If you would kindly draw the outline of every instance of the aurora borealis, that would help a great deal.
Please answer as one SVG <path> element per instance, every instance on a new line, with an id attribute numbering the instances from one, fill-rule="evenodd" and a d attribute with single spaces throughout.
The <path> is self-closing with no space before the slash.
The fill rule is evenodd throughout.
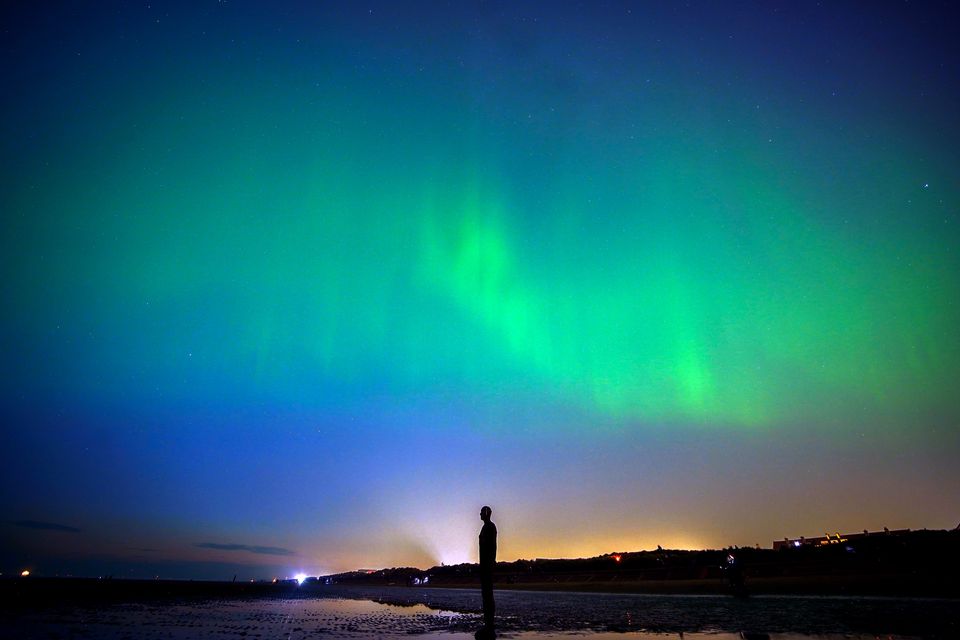
<path id="1" fill-rule="evenodd" d="M 960 395 L 960 257 L 958 253 L 960 69 L 949 4 L 871 5 L 656 3 L 258 3 L 233 0 L 4 7 L 3 11 L 2 363 L 3 572 L 30 565 L 38 571 L 198 577 L 250 577 L 475 560 L 476 510 L 489 502 L 501 532 L 501 558 L 586 555 L 663 546 L 720 547 L 839 530 L 954 527 L 960 519 Z"/>

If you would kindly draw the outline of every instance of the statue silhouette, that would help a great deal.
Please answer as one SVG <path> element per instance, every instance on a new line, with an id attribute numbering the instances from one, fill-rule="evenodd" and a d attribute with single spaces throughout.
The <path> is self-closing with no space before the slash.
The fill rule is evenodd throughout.
<path id="1" fill-rule="evenodd" d="M 495 606 L 493 591 L 493 574 L 496 563 L 497 531 L 495 524 L 491 521 L 492 509 L 488 506 L 483 506 L 480 512 L 480 518 L 484 523 L 479 535 L 479 562 L 484 621 L 484 628 L 478 633 L 476 637 L 493 637 Z"/>

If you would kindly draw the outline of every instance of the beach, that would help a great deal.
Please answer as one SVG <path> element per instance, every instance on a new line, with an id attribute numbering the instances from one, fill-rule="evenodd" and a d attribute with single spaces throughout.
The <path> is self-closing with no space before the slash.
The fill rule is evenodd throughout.
<path id="1" fill-rule="evenodd" d="M 471 639 L 481 624 L 477 589 L 416 589 L 396 586 L 371 589 L 331 587 L 272 597 L 221 598 L 215 597 L 170 597 L 102 602 L 61 600 L 3 610 L 4 637 L 64 639 L 79 638 L 118 640 L 129 638 L 188 640 L 195 638 L 247 639 L 252 638 L 407 638 L 413 636 Z M 725 596 L 610 594 L 567 592 L 497 591 L 499 638 L 708 638 L 715 640 L 744 637 L 781 639 L 818 638 L 955 638 L 958 628 L 957 601 L 949 599 L 768 596 L 741 599 Z"/>

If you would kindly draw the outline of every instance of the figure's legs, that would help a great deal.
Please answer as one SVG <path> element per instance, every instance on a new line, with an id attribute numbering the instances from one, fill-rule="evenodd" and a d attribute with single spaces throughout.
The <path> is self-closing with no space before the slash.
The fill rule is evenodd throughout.
<path id="1" fill-rule="evenodd" d="M 481 576 L 481 588 L 483 607 L 484 619 L 485 627 L 494 628 L 495 612 L 495 605 L 493 591 L 493 583 L 492 576 Z"/>

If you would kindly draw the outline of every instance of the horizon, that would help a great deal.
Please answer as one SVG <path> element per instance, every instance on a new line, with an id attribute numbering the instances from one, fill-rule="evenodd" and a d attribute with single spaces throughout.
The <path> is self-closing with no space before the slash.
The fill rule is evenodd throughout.
<path id="1" fill-rule="evenodd" d="M 478 508 L 489 503 L 500 532 L 498 559 L 596 556 L 617 548 L 753 546 L 809 532 L 954 527 L 960 511 L 960 218 L 960 64 L 950 4 L 789 6 L 607 2 L 585 7 L 558 3 L 278 3 L 153 0 L 148 4 L 4 5 L 2 155 L 0 470 L 0 568 L 126 576 L 325 575 L 364 566 L 436 566 L 477 560 Z"/>
<path id="2" fill-rule="evenodd" d="M 177 572 L 177 563 L 155 565 L 152 571 L 135 575 L 117 575 L 110 571 L 95 571 L 91 573 L 79 574 L 56 570 L 56 567 L 44 567 L 45 571 L 38 571 L 36 565 L 28 562 L 18 567 L 4 567 L 0 573 L 0 577 L 14 578 L 22 571 L 28 571 L 27 577 L 64 577 L 90 579 L 96 578 L 154 580 L 204 580 L 217 582 L 230 581 L 226 576 L 199 578 L 182 574 L 165 574 L 162 569 Z M 775 539 L 769 546 L 759 543 L 752 545 L 727 545 L 701 548 L 657 546 L 649 548 L 633 549 L 615 549 L 589 555 L 553 557 L 539 556 L 508 558 L 497 558 L 498 563 L 576 560 L 583 560 L 632 554 L 678 552 L 714 552 L 732 549 L 747 549 L 763 551 L 775 550 L 773 545 L 781 539 Z M 413 569 L 424 571 L 441 566 L 476 565 L 475 561 L 468 560 L 458 563 L 438 563 L 424 566 L 402 565 L 379 566 L 371 569 L 369 565 L 344 570 L 325 573 L 316 573 L 288 567 L 286 571 L 267 576 L 252 577 L 250 572 L 240 577 L 240 581 L 263 582 L 297 579 L 297 576 L 321 578 L 360 572 L 376 572 L 403 569 Z M 923 527 L 918 529 L 885 527 L 875 531 L 862 530 L 839 532 L 822 531 L 824 537 L 866 533 L 871 535 L 898 534 L 905 532 L 934 531 L 948 531 L 960 529 L 960 524 L 956 527 L 935 528 Z M 224 564 L 220 568 L 227 570 L 254 571 L 250 566 Z M 786 536 L 782 539 L 803 539 L 814 540 L 822 536 L 816 535 Z M 49 523 L 31 523 L 32 526 L 41 526 L 55 530 L 62 526 Z M 211 563 L 206 568 L 211 571 L 216 571 L 216 565 Z M 233 582 L 239 577 L 240 573 L 233 573 Z"/>
<path id="3" fill-rule="evenodd" d="M 689 553 L 705 553 L 747 549 L 751 551 L 777 551 L 773 546 L 767 547 L 758 545 L 754 546 L 742 546 L 732 545 L 715 548 L 680 548 L 660 547 L 648 549 L 622 550 L 614 550 L 591 556 L 567 557 L 541 557 L 498 559 L 497 564 L 511 564 L 517 562 L 544 562 L 590 560 L 607 557 L 616 558 L 618 562 L 621 556 L 657 553 L 684 552 Z M 467 561 L 462 563 L 450 564 L 441 563 L 429 566 L 386 566 L 375 568 L 363 567 L 332 573 L 311 574 L 300 571 L 267 577 L 253 578 L 243 578 L 240 582 L 271 582 L 296 580 L 301 583 L 309 579 L 329 578 L 343 575 L 361 573 L 371 574 L 388 571 L 407 570 L 427 571 L 440 567 L 452 567 L 464 565 L 475 566 L 479 563 Z M 890 534 L 897 535 L 920 532 L 943 532 L 960 530 L 959 525 L 952 529 L 893 529 L 877 531 L 866 531 L 848 532 L 843 534 L 824 532 L 823 536 L 798 536 L 793 539 L 803 539 L 816 540 L 822 537 L 829 538 L 834 536 L 857 535 L 863 534 L 874 536 Z M 49 578 L 114 579 L 118 576 L 108 573 L 83 575 L 38 573 L 29 567 L 23 567 L 28 575 L 19 577 Z M 121 575 L 119 579 L 181 581 L 189 578 L 158 575 L 151 577 L 129 577 Z M 229 581 L 226 577 L 199 579 L 215 582 L 235 582 L 238 574 L 234 574 L 233 579 Z M 0 572 L 0 577 L 15 578 L 19 572 Z"/>

